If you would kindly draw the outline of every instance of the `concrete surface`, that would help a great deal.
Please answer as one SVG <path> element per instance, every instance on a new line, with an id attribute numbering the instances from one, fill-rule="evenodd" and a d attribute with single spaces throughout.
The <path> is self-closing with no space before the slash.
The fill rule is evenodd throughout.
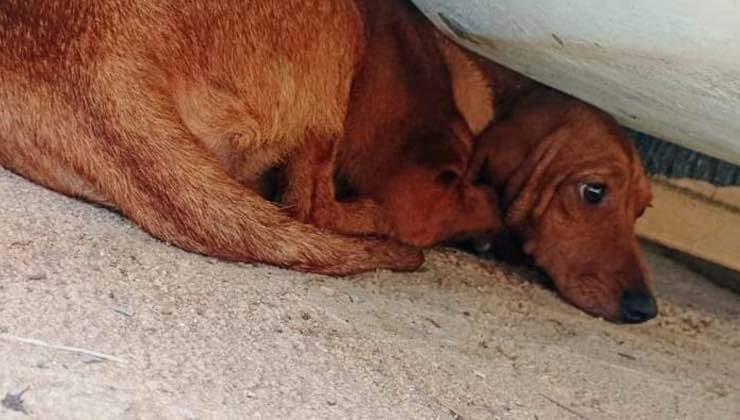
<path id="1" fill-rule="evenodd" d="M 376 273 L 343 279 L 306 275 L 268 267 L 226 263 L 180 251 L 152 239 L 114 213 L 57 195 L 0 170 L 0 399 L 0 418 L 97 419 L 157 419 L 322 418 L 345 419 L 740 419 L 740 299 L 675 263 L 655 254 L 648 255 L 661 301 L 661 318 L 641 326 L 618 326 L 594 319 L 561 302 L 553 293 L 525 279 L 528 274 L 450 250 L 429 252 L 429 261 L 420 272 L 411 274 Z M 103 353 L 98 356 L 51 346 L 68 346 Z"/>

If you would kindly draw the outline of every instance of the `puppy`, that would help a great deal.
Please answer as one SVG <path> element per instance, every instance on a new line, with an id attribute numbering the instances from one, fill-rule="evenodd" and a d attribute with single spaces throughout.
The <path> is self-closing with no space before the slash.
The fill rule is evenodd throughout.
<path id="1" fill-rule="evenodd" d="M 390 13 L 391 2 L 375 2 L 369 10 L 379 16 L 377 45 L 369 46 L 376 52 L 374 60 L 366 62 L 358 76 L 359 81 L 352 93 L 353 103 L 358 105 L 350 110 L 347 122 L 347 136 L 340 148 L 338 159 L 339 172 L 357 196 L 379 204 L 383 211 L 385 223 L 381 233 L 399 241 L 421 247 L 427 247 L 475 233 L 496 231 L 500 225 L 495 209 L 495 201 L 491 188 L 474 185 L 470 165 L 475 135 L 480 134 L 494 116 L 493 90 L 485 73 L 484 62 L 472 54 L 466 52 L 429 25 L 425 17 L 411 7 L 406 14 Z"/>
<path id="2" fill-rule="evenodd" d="M 610 320 L 631 323 L 643 322 L 656 316 L 657 307 L 634 230 L 635 220 L 643 214 L 651 199 L 650 188 L 633 143 L 613 119 L 600 110 L 550 89 L 539 87 L 520 98 L 512 107 L 509 115 L 490 125 L 478 140 L 472 164 L 482 181 L 497 190 L 503 225 L 520 238 L 523 252 L 549 275 L 560 294 L 567 300 L 587 312 Z"/>
<path id="3" fill-rule="evenodd" d="M 333 180 L 345 141 L 358 146 L 392 135 L 392 144 L 405 144 L 405 140 L 447 135 L 452 127 L 464 124 L 452 98 L 453 75 L 439 34 L 414 7 L 402 0 L 324 0 L 244 1 L 102 0 L 94 3 L 78 0 L 10 0 L 0 3 L 0 165 L 61 193 L 112 206 L 154 236 L 190 251 L 233 260 L 262 262 L 318 273 L 345 274 L 380 268 L 415 269 L 422 261 L 420 250 L 385 240 L 346 237 L 329 231 L 368 235 L 386 234 L 389 228 L 380 206 L 369 200 L 348 203 L 336 202 Z M 260 172 L 284 161 L 289 180 L 284 196 L 287 209 L 282 211 L 253 192 Z M 346 172 L 369 174 L 344 160 Z M 410 115 L 413 108 L 425 111 Z"/>
<path id="4" fill-rule="evenodd" d="M 382 207 L 385 221 L 384 234 L 405 243 L 425 247 L 474 238 L 488 238 L 503 228 L 493 188 L 476 182 L 477 173 L 470 168 L 475 140 L 492 121 L 507 113 L 517 98 L 540 85 L 528 78 L 461 48 L 425 24 L 426 20 L 418 14 L 410 13 L 416 24 L 400 23 L 398 14 L 382 28 L 387 40 L 379 50 L 385 58 L 366 63 L 365 74 L 384 75 L 370 79 L 353 91 L 357 103 L 365 105 L 352 109 L 348 121 L 348 135 L 341 146 L 338 161 L 343 186 L 349 185 L 350 196 L 370 199 Z M 391 92 L 416 92 L 420 94 L 405 96 L 403 102 L 396 101 L 392 113 L 387 112 L 389 100 L 377 99 Z M 383 127 L 383 135 L 374 135 L 376 127 Z M 435 67 L 428 57 L 438 57 Z M 376 126 L 369 121 L 384 121 Z"/>
<path id="5" fill-rule="evenodd" d="M 397 157 L 384 163 L 380 176 L 355 179 L 351 188 L 354 195 L 370 198 L 383 208 L 388 225 L 388 235 L 399 241 L 421 247 L 429 247 L 450 241 L 466 239 L 470 237 L 491 234 L 501 228 L 500 218 L 497 213 L 496 200 L 492 189 L 487 186 L 475 184 L 475 177 L 470 170 L 473 142 L 472 134 L 466 125 L 461 124 L 448 135 L 412 140 L 405 143 Z M 384 147 L 388 144 L 379 144 L 378 147 Z"/>

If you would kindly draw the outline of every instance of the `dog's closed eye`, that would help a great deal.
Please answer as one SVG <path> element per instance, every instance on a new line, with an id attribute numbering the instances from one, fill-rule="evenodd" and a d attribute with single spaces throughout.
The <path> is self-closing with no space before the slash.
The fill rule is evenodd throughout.
<path id="1" fill-rule="evenodd" d="M 439 183 L 445 186 L 449 186 L 450 185 L 459 179 L 459 174 L 452 170 L 443 170 L 437 175 L 436 180 Z"/>

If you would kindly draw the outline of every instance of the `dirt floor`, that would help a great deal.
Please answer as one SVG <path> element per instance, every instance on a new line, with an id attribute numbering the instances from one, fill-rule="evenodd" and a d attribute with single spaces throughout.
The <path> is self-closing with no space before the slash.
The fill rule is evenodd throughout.
<path id="1" fill-rule="evenodd" d="M 187 253 L 155 241 L 112 212 L 57 195 L 0 170 L 0 399 L 0 418 L 145 419 L 333 418 L 338 419 L 740 419 L 740 298 L 708 282 L 681 265 L 651 252 L 648 256 L 660 298 L 661 316 L 641 326 L 618 326 L 588 316 L 560 301 L 555 294 L 527 280 L 527 274 L 451 250 L 432 251 L 421 272 L 410 274 L 375 273 L 343 279 L 301 274 L 269 267 L 227 263 Z"/>

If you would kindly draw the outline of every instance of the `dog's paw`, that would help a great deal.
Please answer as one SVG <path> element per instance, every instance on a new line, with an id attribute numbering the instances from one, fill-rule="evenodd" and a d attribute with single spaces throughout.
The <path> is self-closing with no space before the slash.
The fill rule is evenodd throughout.
<path id="1" fill-rule="evenodd" d="M 313 209 L 309 218 L 310 223 L 320 228 L 348 235 L 365 236 L 391 236 L 391 226 L 383 208 L 374 201 L 366 198 L 351 202 L 337 202 L 318 207 Z"/>
<path id="2" fill-rule="evenodd" d="M 419 268 L 424 262 L 424 255 L 421 249 L 408 245 L 403 244 L 390 240 L 381 240 L 369 242 L 366 250 L 369 254 L 378 259 L 378 268 L 394 270 L 395 271 L 413 271 Z"/>

